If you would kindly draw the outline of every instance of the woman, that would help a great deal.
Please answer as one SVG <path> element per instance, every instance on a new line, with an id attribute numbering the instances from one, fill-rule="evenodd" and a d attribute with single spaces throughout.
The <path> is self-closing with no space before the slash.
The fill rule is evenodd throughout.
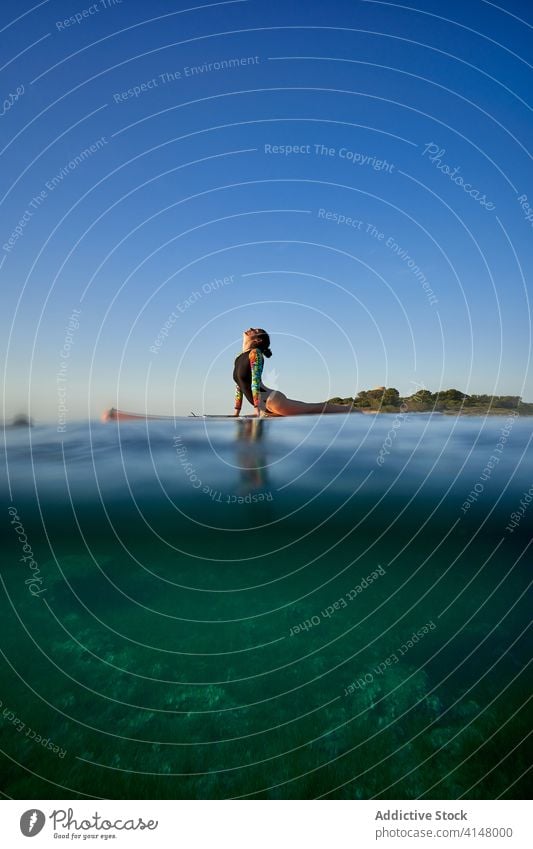
<path id="1" fill-rule="evenodd" d="M 283 416 L 308 414 L 362 412 L 360 409 L 347 405 L 334 404 L 329 402 L 309 403 L 288 399 L 281 391 L 268 389 L 262 382 L 262 375 L 265 357 L 272 357 L 269 334 L 261 328 L 249 328 L 243 335 L 243 350 L 235 360 L 233 376 L 236 385 L 235 394 L 235 416 L 239 415 L 242 405 L 243 396 L 253 405 L 257 416 Z"/>

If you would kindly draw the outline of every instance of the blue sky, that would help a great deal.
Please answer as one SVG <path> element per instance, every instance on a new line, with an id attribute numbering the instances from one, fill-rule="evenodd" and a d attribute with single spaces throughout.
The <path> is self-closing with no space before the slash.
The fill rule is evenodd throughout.
<path id="1" fill-rule="evenodd" d="M 533 191 L 530 153 L 531 13 L 529 3 L 512 0 L 504 9 L 487 2 L 419 3 L 420 9 L 382 2 L 237 2 L 190 5 L 180 2 L 51 2 L 2 5 L 1 230 L 0 238 L 1 336 L 6 418 L 23 410 L 41 421 L 56 421 L 61 398 L 68 421 L 98 414 L 111 405 L 160 413 L 229 412 L 233 402 L 232 365 L 244 327 L 265 326 L 271 333 L 273 353 L 264 379 L 293 397 L 314 401 L 379 385 L 395 386 L 405 395 L 421 386 L 533 396 L 530 357 L 531 294 Z"/>

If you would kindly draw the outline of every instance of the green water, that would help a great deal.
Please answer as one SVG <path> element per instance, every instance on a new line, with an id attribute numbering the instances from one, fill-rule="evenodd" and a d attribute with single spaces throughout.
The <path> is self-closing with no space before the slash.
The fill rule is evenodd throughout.
<path id="1" fill-rule="evenodd" d="M 11 437 L 3 528 L 5 557 L 2 573 L 2 792 L 13 798 L 435 798 L 523 798 L 530 758 L 527 750 L 530 640 L 531 511 L 511 534 L 505 527 L 528 482 L 531 432 L 527 419 L 515 422 L 500 462 L 467 512 L 461 508 L 498 440 L 502 422 L 423 416 L 410 419 L 382 468 L 374 462 L 391 423 L 385 415 L 377 420 L 265 422 L 260 433 L 246 432 L 235 422 L 177 426 L 201 487 L 196 489 L 176 456 L 174 423 L 155 425 L 148 438 L 142 427 L 93 427 L 89 439 L 82 424 L 63 440 L 49 429 Z M 14 504 L 39 568 L 39 593 L 33 596 L 25 581 L 30 573 L 6 508 Z"/>

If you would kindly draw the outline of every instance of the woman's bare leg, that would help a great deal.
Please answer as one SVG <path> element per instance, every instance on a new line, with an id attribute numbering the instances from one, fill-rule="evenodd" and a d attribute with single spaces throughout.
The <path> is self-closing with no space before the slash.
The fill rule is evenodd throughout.
<path id="1" fill-rule="evenodd" d="M 280 416 L 314 414 L 327 414 L 357 412 L 362 411 L 349 405 L 342 405 L 329 402 L 309 403 L 299 401 L 287 398 L 283 393 L 276 390 L 269 394 L 267 402 L 267 409 L 274 414 Z"/>

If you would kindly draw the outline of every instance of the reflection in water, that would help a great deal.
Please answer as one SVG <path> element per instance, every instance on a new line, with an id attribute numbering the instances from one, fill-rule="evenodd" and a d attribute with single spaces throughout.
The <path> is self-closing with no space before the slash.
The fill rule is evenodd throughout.
<path id="1" fill-rule="evenodd" d="M 237 461 L 240 471 L 240 489 L 242 494 L 246 494 L 253 490 L 268 489 L 268 482 L 266 448 L 264 440 L 264 421 L 259 418 L 250 418 L 252 419 L 241 420 L 237 429 Z"/>

